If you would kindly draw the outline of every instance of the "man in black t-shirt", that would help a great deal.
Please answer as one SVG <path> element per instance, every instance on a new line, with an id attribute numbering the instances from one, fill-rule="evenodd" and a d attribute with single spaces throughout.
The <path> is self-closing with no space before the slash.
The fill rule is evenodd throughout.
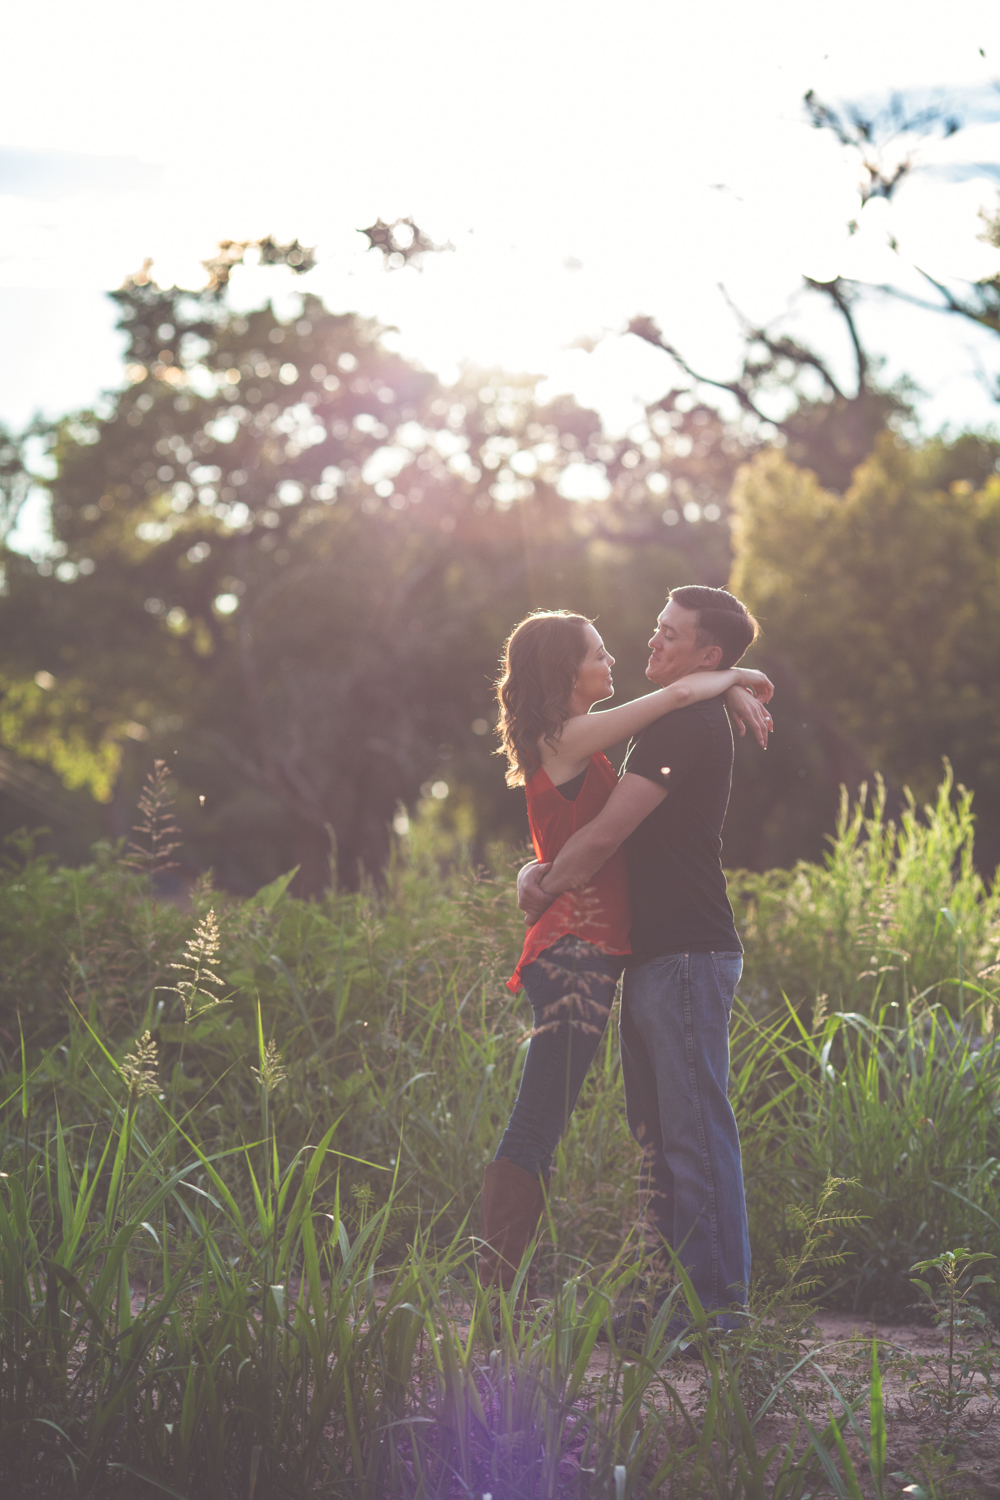
<path id="1" fill-rule="evenodd" d="M 643 1151 L 642 1172 L 647 1246 L 668 1274 L 663 1243 L 678 1255 L 715 1326 L 733 1327 L 745 1305 L 750 1273 L 750 1254 L 738 1132 L 727 1094 L 729 1062 L 728 1027 L 743 960 L 721 863 L 721 831 L 731 787 L 734 739 L 721 697 L 673 711 L 650 726 L 630 745 L 619 784 L 598 817 L 572 836 L 551 866 L 527 865 L 519 878 L 519 904 L 533 920 L 557 894 L 583 884 L 621 844 L 625 847 L 633 905 L 632 952 L 623 983 L 620 1035 L 628 1124 Z M 756 637 L 759 627 L 743 605 L 724 590 L 689 586 L 672 591 L 652 637 L 646 675 L 661 688 L 691 672 L 733 666 Z M 765 740 L 770 717 L 751 697 L 745 713 Z"/>
<path id="2" fill-rule="evenodd" d="M 652 786 L 668 793 L 625 840 L 633 913 L 630 941 L 635 965 L 675 951 L 740 951 L 721 863 L 721 830 L 729 799 L 733 758 L 733 736 L 721 696 L 682 708 L 654 722 L 631 743 L 623 768 L 624 774 L 641 776 Z"/>

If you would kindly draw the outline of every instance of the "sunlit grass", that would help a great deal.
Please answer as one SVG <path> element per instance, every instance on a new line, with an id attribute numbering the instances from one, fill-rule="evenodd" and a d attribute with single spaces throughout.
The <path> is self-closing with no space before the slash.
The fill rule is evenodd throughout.
<path id="1" fill-rule="evenodd" d="M 294 902 L 283 879 L 245 903 L 197 888 L 190 914 L 162 904 L 106 850 L 88 871 L 53 870 L 16 852 L 0 882 L 4 1005 L 0 1206 L 0 1471 L 17 1494 L 236 1496 L 627 1496 L 657 1493 L 737 1497 L 851 1493 L 840 1435 L 857 1417 L 830 1388 L 819 1403 L 805 1334 L 811 1298 L 868 1310 L 901 1309 L 914 1300 L 909 1267 L 947 1251 L 997 1248 L 998 1056 L 993 1041 L 995 905 L 967 861 L 968 815 L 945 798 L 925 824 L 912 819 L 895 851 L 878 825 L 847 820 L 828 866 L 748 879 L 746 998 L 734 1017 L 732 1092 L 744 1145 L 756 1277 L 750 1331 L 718 1350 L 705 1339 L 705 1380 L 685 1385 L 666 1326 L 688 1294 L 681 1278 L 638 1360 L 598 1342 L 611 1310 L 639 1280 L 635 1148 L 624 1126 L 615 1036 L 609 1029 L 558 1155 L 540 1253 L 544 1308 L 528 1318 L 506 1306 L 499 1346 L 473 1270 L 478 1190 L 515 1094 L 527 1010 L 503 988 L 520 943 L 507 866 L 493 876 L 441 865 L 442 849 L 417 831 L 383 893 Z M 780 1454 L 761 1450 L 762 1423 L 777 1409 L 800 1413 L 799 1442 Z M 808 985 L 822 935 L 827 969 Z"/>

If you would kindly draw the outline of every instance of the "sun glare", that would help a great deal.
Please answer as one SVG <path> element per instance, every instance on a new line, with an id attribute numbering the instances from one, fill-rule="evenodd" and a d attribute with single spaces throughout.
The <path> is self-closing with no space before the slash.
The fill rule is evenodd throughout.
<path id="1" fill-rule="evenodd" d="M 231 301 L 247 308 L 269 299 L 288 317 L 307 284 L 336 309 L 355 309 L 398 327 L 401 350 L 447 376 L 465 362 L 546 376 L 548 390 L 569 389 L 619 429 L 666 374 L 664 358 L 625 339 L 623 359 L 603 352 L 637 311 L 654 317 L 701 367 L 726 373 L 741 346 L 730 300 L 753 321 L 778 317 L 806 274 L 822 279 L 840 273 L 875 282 L 906 275 L 905 259 L 957 274 L 984 274 L 998 257 L 976 241 L 978 211 L 996 196 L 986 169 L 957 184 L 945 174 L 959 147 L 940 146 L 932 168 L 889 205 L 873 202 L 859 215 L 859 162 L 827 133 L 810 129 L 800 101 L 808 87 L 831 99 L 884 97 L 895 89 L 985 87 L 995 63 L 979 52 L 993 28 L 991 5 L 968 0 L 951 8 L 945 36 L 898 24 L 903 12 L 845 0 L 832 16 L 786 0 L 751 9 L 726 0 L 708 25 L 703 11 L 641 0 L 609 13 L 593 1 L 540 8 L 512 0 L 499 31 L 492 12 L 442 0 L 432 47 L 424 24 L 398 0 L 377 9 L 306 2 L 296 11 L 294 62 L 274 66 L 275 17 L 257 0 L 248 0 L 241 25 L 182 0 L 166 30 L 155 12 L 128 10 L 128 23 L 101 38 L 72 17 L 49 48 L 46 69 L 9 77 L 0 109 L 0 134 L 10 161 L 0 152 L 0 318 L 3 287 L 91 295 L 117 285 L 150 255 L 160 284 L 201 285 L 205 261 L 220 238 L 295 237 L 317 249 L 317 267 L 306 279 L 248 262 L 232 276 Z M 184 79 L 170 110 L 151 111 L 126 138 L 117 101 L 135 58 L 154 55 L 162 74 Z M 409 217 L 448 251 L 390 270 L 358 231 L 359 226 Z M 184 63 L 188 23 L 196 24 L 203 54 L 219 56 L 241 99 L 268 98 L 268 109 L 234 111 L 232 89 L 206 89 Z M 976 126 L 975 160 L 987 163 L 1000 155 L 1000 125 Z M 39 22 L 25 11 L 11 20 L 12 45 L 30 46 Z M 0 385 L 0 414 L 26 400 L 24 380 Z M 46 406 L 43 369 L 32 365 L 36 405 Z M 332 84 L 332 59 L 366 58 L 366 67 L 338 65 Z M 295 120 L 294 138 L 272 123 Z M 346 137 L 334 120 L 359 122 Z M 413 231 L 398 225 L 402 249 Z"/>

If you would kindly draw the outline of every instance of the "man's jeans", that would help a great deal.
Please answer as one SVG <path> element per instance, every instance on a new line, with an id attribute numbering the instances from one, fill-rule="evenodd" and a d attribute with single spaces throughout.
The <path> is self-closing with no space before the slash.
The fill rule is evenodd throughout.
<path id="1" fill-rule="evenodd" d="M 729 1026 L 735 989 L 742 970 L 741 954 L 692 952 L 667 955 L 625 970 L 620 1026 L 621 1054 L 629 1128 L 643 1150 L 642 1175 L 647 1245 L 654 1255 L 662 1240 L 677 1253 L 707 1311 L 745 1306 L 750 1273 L 750 1255 L 740 1147 L 735 1118 L 727 1094 L 729 1063 Z M 720 1328 L 735 1326 L 740 1318 L 722 1315 L 715 1320 Z"/>
<path id="2" fill-rule="evenodd" d="M 523 985 L 534 1010 L 534 1024 L 517 1099 L 497 1153 L 533 1176 L 548 1177 L 552 1155 L 573 1110 L 587 1072 L 602 1039 L 625 958 L 606 954 L 582 939 L 570 936 L 559 939 L 522 970 Z"/>

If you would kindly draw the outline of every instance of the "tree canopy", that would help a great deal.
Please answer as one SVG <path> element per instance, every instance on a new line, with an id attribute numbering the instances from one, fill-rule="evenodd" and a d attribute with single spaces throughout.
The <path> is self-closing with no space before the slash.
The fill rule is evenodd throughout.
<path id="1" fill-rule="evenodd" d="M 504 635 L 530 608 L 567 606 L 597 617 L 619 661 L 619 693 L 643 691 L 644 644 L 666 589 L 686 581 L 730 585 L 761 615 L 766 635 L 757 653 L 779 684 L 778 732 L 766 757 L 740 745 L 725 858 L 756 868 L 820 855 L 844 781 L 852 790 L 879 770 L 929 792 L 945 755 L 977 793 L 984 859 L 1000 857 L 1000 711 L 988 650 L 997 610 L 997 443 L 990 438 L 914 441 L 906 382 L 887 389 L 859 328 L 857 290 L 840 281 L 811 287 L 835 308 L 854 354 L 853 385 L 837 380 L 825 355 L 771 329 L 745 324 L 746 358 L 732 380 L 699 375 L 649 317 L 635 317 L 628 331 L 664 350 L 666 392 L 624 436 L 612 438 L 568 396 L 542 403 L 533 377 L 470 367 L 450 386 L 395 352 L 392 330 L 304 295 L 296 315 L 229 309 L 228 276 L 251 247 L 225 241 L 200 293 L 156 286 L 147 267 L 113 295 L 128 342 L 124 385 L 94 408 L 32 433 L 50 442 L 53 546 L 34 559 L 3 546 L 4 592 L 0 597 L 0 786 L 34 812 L 75 820 L 88 793 L 105 805 L 108 831 L 127 835 L 141 778 L 154 757 L 167 761 L 178 788 L 188 859 L 235 889 L 253 889 L 295 863 L 300 894 L 319 891 L 331 872 L 348 888 L 384 868 L 397 815 L 431 803 L 468 838 L 523 837 L 523 813 L 493 756 L 493 679 Z M 0 529 L 8 533 L 32 486 L 20 439 L 0 433 Z M 389 269 L 438 250 L 409 220 L 364 230 Z M 308 271 L 311 251 L 265 239 L 253 247 L 262 262 Z M 736 416 L 714 408 L 716 391 L 736 400 Z"/>
<path id="2" fill-rule="evenodd" d="M 1000 440 L 965 435 L 951 442 L 937 439 L 913 449 L 885 434 L 843 497 L 822 487 L 815 475 L 774 452 L 759 456 L 739 474 L 733 493 L 735 558 L 732 586 L 763 621 L 767 652 L 782 655 L 800 673 L 808 699 L 864 746 L 872 764 L 922 797 L 930 795 L 947 756 L 958 778 L 976 790 L 980 856 L 991 868 L 1000 858 L 1000 686 L 995 669 L 1000 627 Z"/>
<path id="3" fill-rule="evenodd" d="M 168 756 L 185 791 L 189 843 L 224 879 L 253 886 L 284 864 L 298 863 L 302 891 L 322 885 L 334 847 L 340 881 L 348 885 L 384 866 L 393 816 L 436 781 L 466 803 L 481 834 L 521 827 L 491 756 L 491 683 L 502 638 L 528 608 L 569 603 L 594 613 L 611 609 L 618 630 L 643 640 L 668 583 L 693 576 L 723 581 L 729 563 L 725 528 L 686 521 L 681 507 L 722 501 L 743 448 L 731 442 L 715 414 L 692 403 L 665 402 L 627 439 L 608 443 L 595 416 L 565 398 L 539 404 L 532 379 L 470 369 L 449 389 L 390 350 L 378 325 L 304 297 L 300 316 L 282 323 L 270 306 L 236 317 L 225 305 L 225 268 L 243 247 L 223 247 L 222 268 L 202 295 L 162 289 L 140 274 L 115 295 L 128 338 L 127 383 L 103 412 L 75 414 L 55 431 L 52 515 L 56 560 L 5 554 L 7 593 L 0 603 L 7 681 L 5 743 L 110 800 L 116 784 L 127 803 L 143 756 Z"/>

